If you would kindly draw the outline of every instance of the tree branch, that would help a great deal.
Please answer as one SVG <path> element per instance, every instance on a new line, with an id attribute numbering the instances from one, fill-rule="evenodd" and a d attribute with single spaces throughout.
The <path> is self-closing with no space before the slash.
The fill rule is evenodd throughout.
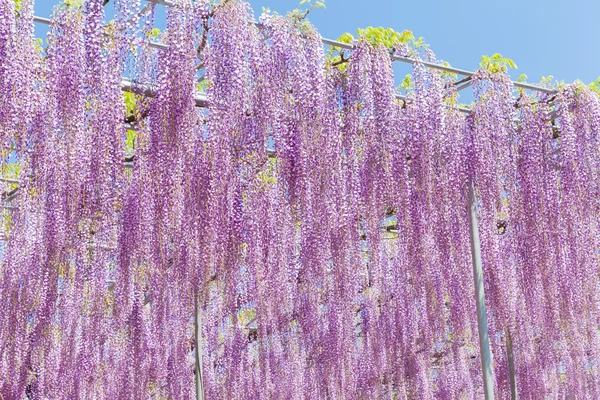
<path id="1" fill-rule="evenodd" d="M 344 58 L 344 54 L 343 52 L 339 54 L 341 58 L 340 60 L 333 63 L 332 62 L 332 67 L 334 67 L 342 64 L 345 63 L 349 62 L 349 60 Z"/>

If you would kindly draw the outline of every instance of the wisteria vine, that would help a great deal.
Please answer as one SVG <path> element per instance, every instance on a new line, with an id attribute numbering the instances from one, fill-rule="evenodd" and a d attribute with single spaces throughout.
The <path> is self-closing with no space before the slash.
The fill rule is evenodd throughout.
<path id="1" fill-rule="evenodd" d="M 478 70 L 471 79 L 476 100 L 469 115 L 455 108 L 457 92 L 451 76 L 426 67 L 421 61 L 439 63 L 431 50 L 422 51 L 413 67 L 414 86 L 405 99 L 397 98 L 389 49 L 358 38 L 348 58 L 332 64 L 314 27 L 297 15 L 263 14 L 256 24 L 250 6 L 241 0 L 177 0 L 168 10 L 166 30 L 157 37 L 167 49 L 148 46 L 157 6 L 136 0 L 115 0 L 116 20 L 106 23 L 104 0 L 68 2 L 55 6 L 46 50 L 33 37 L 33 0 L 0 0 L 0 145 L 3 161 L 20 163 L 19 183 L 6 185 L 13 205 L 4 210 L 5 238 L 0 269 L 0 399 L 129 398 L 194 399 L 201 375 L 205 399 L 470 399 L 483 397 L 469 236 L 469 189 L 474 188 L 479 220 L 496 397 L 511 398 L 509 359 L 514 359 L 517 392 L 521 398 L 600 398 L 600 99 L 583 84 L 562 85 L 553 95 L 516 91 L 505 71 Z M 134 89 L 126 107 L 121 82 L 126 73 Z"/>

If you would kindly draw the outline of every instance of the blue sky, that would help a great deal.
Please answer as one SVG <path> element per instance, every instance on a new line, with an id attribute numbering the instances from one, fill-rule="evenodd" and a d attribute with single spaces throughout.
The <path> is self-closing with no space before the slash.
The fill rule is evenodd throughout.
<path id="1" fill-rule="evenodd" d="M 553 75 L 555 79 L 570 82 L 578 78 L 588 83 L 600 76 L 600 55 L 597 41 L 600 37 L 600 0 L 572 0 L 568 1 L 550 0 L 456 0 L 452 1 L 436 0 L 422 1 L 366 0 L 362 1 L 336 0 L 326 0 L 327 8 L 314 10 L 309 17 L 322 36 L 334 39 L 344 32 L 354 33 L 358 27 L 375 26 L 390 27 L 398 31 L 409 29 L 417 36 L 423 36 L 438 58 L 449 62 L 455 67 L 471 70 L 477 69 L 482 55 L 490 55 L 497 52 L 514 60 L 519 68 L 511 73 L 514 79 L 524 72 L 528 77 L 528 82 L 538 82 L 542 76 Z M 257 17 L 264 6 L 281 14 L 297 7 L 300 0 L 250 0 Z M 49 17 L 53 5 L 62 0 L 36 0 L 35 15 Z M 405 73 L 410 72 L 409 66 L 397 66 L 396 83 L 400 82 Z M 37 29 L 37 35 L 43 35 L 46 30 L 41 27 Z"/>

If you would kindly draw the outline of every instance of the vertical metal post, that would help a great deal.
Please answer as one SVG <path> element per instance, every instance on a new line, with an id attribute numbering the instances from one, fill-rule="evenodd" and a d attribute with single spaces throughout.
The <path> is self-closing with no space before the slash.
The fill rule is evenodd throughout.
<path id="1" fill-rule="evenodd" d="M 511 400 L 517 400 L 516 380 L 515 373 L 514 356 L 512 344 L 512 340 L 511 336 L 510 329 L 506 328 L 507 357 L 509 369 L 509 376 L 511 392 Z"/>
<path id="2" fill-rule="evenodd" d="M 482 263 L 478 224 L 477 209 L 477 205 L 473 183 L 469 182 L 469 211 L 470 239 L 475 288 L 477 316 L 480 347 L 480 354 L 485 396 L 485 400 L 493 400 L 494 396 L 493 381 L 487 321 L 484 290 Z"/>
<path id="3" fill-rule="evenodd" d="M 196 394 L 196 400 L 204 400 L 203 384 L 202 369 L 202 337 L 201 314 L 201 309 L 199 306 L 199 299 L 197 294 L 194 299 L 195 307 L 195 322 L 194 327 L 195 353 L 195 372 Z"/>

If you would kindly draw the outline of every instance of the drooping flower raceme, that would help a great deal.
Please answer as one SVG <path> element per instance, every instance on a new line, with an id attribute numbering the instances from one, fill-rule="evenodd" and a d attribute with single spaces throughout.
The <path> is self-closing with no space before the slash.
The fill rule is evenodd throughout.
<path id="1" fill-rule="evenodd" d="M 405 98 L 397 98 L 389 49 L 358 39 L 340 67 L 329 62 L 316 29 L 295 14 L 284 16 L 265 13 L 255 25 L 249 4 L 236 0 L 219 2 L 178 0 L 168 10 L 165 32 L 153 32 L 156 5 L 145 6 L 140 0 L 115 0 L 115 21 L 105 22 L 103 0 L 64 3 L 55 7 L 45 56 L 32 39 L 32 0 L 0 0 L 0 139 L 4 157 L 20 164 L 18 209 L 5 210 L 7 230 L 0 276 L 0 390 L 2 398 L 195 398 L 196 380 L 202 371 L 205 399 L 244 399 L 479 398 L 483 397 L 468 225 L 469 189 L 474 188 L 479 220 L 495 390 L 499 398 L 510 397 L 509 357 L 513 359 L 520 398 L 597 398 L 600 394 L 599 280 L 600 100 L 581 84 L 568 85 L 552 95 L 515 92 L 507 73 L 481 70 L 472 77 L 476 101 L 469 116 L 456 109 L 453 76 L 429 68 L 422 62 L 439 63 L 427 48 L 413 66 L 413 88 Z M 134 85 L 125 105 L 122 90 L 123 76 Z M 168 46 L 160 51 L 147 43 L 149 37 Z"/>

